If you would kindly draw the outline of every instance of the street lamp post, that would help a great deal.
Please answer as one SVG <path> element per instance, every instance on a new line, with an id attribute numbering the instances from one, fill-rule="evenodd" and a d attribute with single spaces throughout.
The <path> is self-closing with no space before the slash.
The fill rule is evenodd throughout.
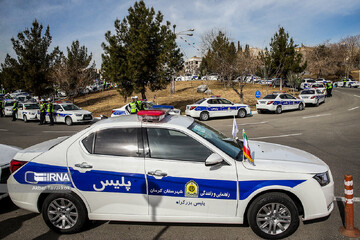
<path id="1" fill-rule="evenodd" d="M 174 23 L 173 28 L 173 33 L 174 33 L 176 37 L 180 35 L 190 36 L 194 36 L 193 35 L 192 33 L 188 33 L 188 32 L 192 32 L 196 29 L 191 28 L 193 29 L 191 29 L 186 30 L 176 33 L 175 28 L 176 30 L 176 26 Z M 171 95 L 171 93 L 175 93 L 175 72 L 172 78 L 170 93 Z"/>

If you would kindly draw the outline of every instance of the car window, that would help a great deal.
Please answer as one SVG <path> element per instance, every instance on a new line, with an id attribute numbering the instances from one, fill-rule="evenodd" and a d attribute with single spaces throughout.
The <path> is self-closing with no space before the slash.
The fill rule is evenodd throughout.
<path id="1" fill-rule="evenodd" d="M 65 104 L 67 105 L 64 104 L 63 106 L 64 110 L 68 111 L 71 110 L 81 110 L 79 107 L 73 104 Z"/>
<path id="2" fill-rule="evenodd" d="M 280 98 L 283 99 L 287 99 L 286 95 L 280 95 Z"/>
<path id="3" fill-rule="evenodd" d="M 278 96 L 277 95 L 271 94 L 266 96 L 262 99 L 274 99 Z"/>
<path id="4" fill-rule="evenodd" d="M 89 153 L 93 153 L 94 139 L 95 134 L 93 133 L 90 134 L 90 135 L 82 140 L 82 143 L 86 149 Z"/>
<path id="5" fill-rule="evenodd" d="M 296 98 L 288 94 L 286 94 L 286 97 L 289 99 L 296 99 Z"/>
<path id="6" fill-rule="evenodd" d="M 54 110 L 56 111 L 61 109 L 62 108 L 58 105 L 54 105 Z"/>
<path id="7" fill-rule="evenodd" d="M 219 104 L 219 103 L 218 99 L 210 99 L 206 102 L 209 104 Z"/>
<path id="8" fill-rule="evenodd" d="M 167 159 L 172 160 L 195 161 L 205 162 L 205 161 L 212 153 L 209 149 L 191 137 L 181 132 L 173 130 L 168 129 L 154 128 L 147 128 L 148 141 L 150 150 L 150 157 L 152 158 Z"/>
<path id="9" fill-rule="evenodd" d="M 299 94 L 304 95 L 311 94 L 315 94 L 314 90 L 304 90 Z"/>
<path id="10" fill-rule="evenodd" d="M 225 99 L 219 99 L 220 103 L 225 104 L 232 104 L 229 100 Z"/>
<path id="11" fill-rule="evenodd" d="M 321 94 L 323 93 L 319 90 L 317 90 L 315 91 L 319 94 Z"/>
<path id="12" fill-rule="evenodd" d="M 197 101 L 196 100 L 195 104 L 200 104 L 205 101 L 205 99 L 201 99 Z"/>
<path id="13" fill-rule="evenodd" d="M 37 104 L 24 104 L 25 108 L 28 109 L 39 109 L 39 105 Z"/>
<path id="14" fill-rule="evenodd" d="M 101 130 L 96 133 L 95 139 L 94 150 L 94 154 L 111 155 L 121 156 L 134 157 L 138 156 L 138 132 L 139 132 L 137 128 L 110 128 L 108 129 Z"/>

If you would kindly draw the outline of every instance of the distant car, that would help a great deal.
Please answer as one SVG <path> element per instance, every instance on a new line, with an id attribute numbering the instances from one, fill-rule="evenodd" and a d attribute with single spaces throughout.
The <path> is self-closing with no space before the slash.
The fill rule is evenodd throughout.
<path id="1" fill-rule="evenodd" d="M 159 109 L 168 110 L 169 115 L 180 115 L 181 112 L 180 109 L 177 109 L 172 106 L 168 105 L 157 105 L 151 102 L 145 101 L 143 101 L 143 102 L 145 109 L 156 109 L 161 110 Z M 111 117 L 116 117 L 124 115 L 130 115 L 131 107 L 130 109 L 129 103 L 119 108 L 113 109 L 112 108 L 112 112 Z"/>
<path id="2" fill-rule="evenodd" d="M 19 150 L 21 150 L 22 149 L 16 147 L 0 144 L 0 184 L 6 184 L 7 180 L 10 175 L 10 163 L 13 158 Z M 8 196 L 8 193 L 4 192 L 0 192 L 0 200 Z"/>
<path id="3" fill-rule="evenodd" d="M 215 96 L 210 98 L 204 98 L 188 106 L 187 104 L 185 113 L 186 115 L 194 118 L 198 118 L 203 121 L 209 120 L 210 118 L 219 117 L 232 116 L 236 116 L 242 118 L 252 114 L 249 105 L 243 104 L 236 104 L 226 99 L 219 97 Z"/>
<path id="4" fill-rule="evenodd" d="M 14 97 L 17 101 L 22 102 L 26 102 L 32 99 L 30 95 L 18 95 Z"/>
<path id="5" fill-rule="evenodd" d="M 301 83 L 299 88 L 302 90 L 304 89 L 308 89 L 311 88 L 311 85 L 317 82 L 313 79 L 307 78 L 306 79 L 302 79 Z"/>
<path id="6" fill-rule="evenodd" d="M 324 85 L 325 84 L 319 83 L 313 83 L 315 84 L 311 84 L 311 88 L 320 90 L 322 94 L 326 95 L 327 91 L 326 93 L 326 89 Z"/>
<path id="7" fill-rule="evenodd" d="M 276 86 L 274 87 L 279 87 L 281 84 L 280 85 L 281 79 L 279 78 L 275 78 L 273 79 L 272 80 L 271 85 L 272 87 Z M 283 78 L 282 80 L 282 87 L 289 87 L 289 85 L 287 79 Z"/>
<path id="8" fill-rule="evenodd" d="M 40 118 L 40 108 L 38 104 L 36 103 L 31 102 L 27 103 L 19 103 L 18 108 L 17 118 L 20 119 L 21 119 L 25 122 L 27 122 L 31 120 L 39 120 Z"/>
<path id="9" fill-rule="evenodd" d="M 12 116 L 12 108 L 15 100 L 11 99 L 5 99 L 3 102 L 3 112 L 4 116 Z"/>
<path id="10" fill-rule="evenodd" d="M 303 100 L 304 100 L 305 104 L 312 104 L 318 106 L 322 103 L 326 102 L 325 101 L 325 94 L 319 89 L 310 89 L 306 90 L 302 90 L 300 93 L 299 97 Z"/>
<path id="11" fill-rule="evenodd" d="M 350 88 L 359 88 L 360 86 L 359 82 L 357 81 L 353 81 L 355 80 L 348 79 L 346 82 L 345 87 Z M 344 82 L 343 81 L 339 81 L 337 82 L 336 82 L 333 84 L 335 88 L 336 87 L 342 87 L 344 86 Z"/>
<path id="12" fill-rule="evenodd" d="M 88 123 L 92 121 L 93 119 L 92 113 L 88 111 L 84 110 L 77 106 L 72 103 L 66 102 L 59 102 L 53 104 L 53 108 L 54 122 L 57 123 L 61 123 L 61 122 L 65 123 L 69 126 L 73 124 L 74 123 Z M 48 113 L 46 113 L 46 121 L 50 121 Z"/>
<path id="13" fill-rule="evenodd" d="M 262 99 L 258 100 L 256 106 L 258 113 L 261 113 L 265 111 L 270 111 L 279 114 L 286 110 L 293 110 L 297 109 L 300 110 L 304 110 L 305 106 L 305 104 L 304 100 L 300 99 L 297 98 L 289 94 L 285 93 L 277 93 L 275 92 L 266 96 Z"/>

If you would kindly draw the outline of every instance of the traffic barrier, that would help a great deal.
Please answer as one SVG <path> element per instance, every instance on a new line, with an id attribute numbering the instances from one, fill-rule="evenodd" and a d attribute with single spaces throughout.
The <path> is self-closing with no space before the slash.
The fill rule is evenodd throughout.
<path id="1" fill-rule="evenodd" d="M 352 238 L 360 237 L 360 230 L 356 229 L 354 226 L 354 216 L 353 195 L 353 179 L 352 175 L 345 175 L 344 185 L 345 187 L 345 206 L 344 210 L 345 214 L 345 226 L 340 227 L 340 232 L 345 236 Z"/>

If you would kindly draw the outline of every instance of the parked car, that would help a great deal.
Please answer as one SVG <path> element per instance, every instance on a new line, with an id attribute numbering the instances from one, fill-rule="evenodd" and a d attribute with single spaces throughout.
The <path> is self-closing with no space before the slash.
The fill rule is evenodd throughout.
<path id="1" fill-rule="evenodd" d="M 56 102 L 53 104 L 53 108 L 54 122 L 57 123 L 65 123 L 69 126 L 75 123 L 90 123 L 93 119 L 92 113 L 86 110 L 83 110 L 79 107 L 72 103 L 68 102 Z M 50 121 L 48 113 L 46 113 L 46 121 Z"/>
<path id="2" fill-rule="evenodd" d="M 305 104 L 311 104 L 317 106 L 321 105 L 320 104 L 325 102 L 325 93 L 324 93 L 319 89 L 315 89 L 314 88 L 310 89 L 302 90 L 299 95 L 300 99 L 304 100 Z"/>
<path id="3" fill-rule="evenodd" d="M 242 224 L 248 222 L 253 231 L 259 236 L 266 239 L 285 238 L 295 232 L 301 219 L 305 221 L 319 219 L 330 215 L 334 208 L 334 181 L 328 165 L 316 156 L 301 150 L 277 144 L 255 141 L 248 142 L 254 153 L 255 165 L 243 159 L 243 141 L 230 139 L 212 128 L 189 117 L 164 115 L 164 111 L 144 111 L 137 114 L 104 120 L 94 124 L 70 137 L 63 137 L 44 142 L 19 152 L 11 162 L 12 173 L 8 181 L 9 194 L 15 205 L 32 212 L 40 213 L 48 227 L 59 233 L 73 233 L 81 231 L 88 220 L 121 221 Z"/>
<path id="4" fill-rule="evenodd" d="M 225 99 L 218 96 L 213 96 L 210 98 L 204 98 L 198 101 L 193 104 L 186 106 L 185 114 L 194 118 L 198 118 L 203 121 L 209 120 L 211 118 L 217 117 L 232 116 L 236 116 L 242 118 L 252 115 L 251 109 L 250 109 L 249 105 L 243 104 L 237 104 Z"/>
<path id="5" fill-rule="evenodd" d="M 17 119 L 20 119 L 26 122 L 33 120 L 39 120 L 40 118 L 40 108 L 38 104 L 36 103 L 30 102 L 26 102 L 28 103 L 20 103 L 18 104 L 18 108 Z"/>
<path id="6" fill-rule="evenodd" d="M 9 176 L 10 176 L 10 163 L 13 158 L 20 149 L 21 151 L 21 149 L 17 147 L 0 144 L 0 184 L 6 184 Z M 8 196 L 8 193 L 6 192 L 0 192 L 0 200 Z"/>
<path id="7" fill-rule="evenodd" d="M 15 101 L 16 100 L 10 99 L 5 99 L 3 102 L 3 115 L 6 116 L 12 116 L 12 111 L 13 105 Z"/>
<path id="8" fill-rule="evenodd" d="M 159 110 L 162 109 L 167 111 L 172 115 L 180 115 L 181 112 L 180 109 L 177 109 L 172 106 L 168 105 L 157 105 L 151 102 L 147 101 L 143 101 L 143 102 L 145 109 L 155 109 Z M 130 115 L 131 110 L 130 105 L 130 103 L 129 103 L 119 108 L 113 109 L 112 108 L 112 112 L 111 117 L 118 117 L 124 115 Z"/>
<path id="9" fill-rule="evenodd" d="M 305 109 L 305 103 L 303 99 L 300 99 L 286 93 L 280 93 L 274 92 L 274 93 L 267 95 L 262 99 L 258 100 L 256 106 L 258 113 L 262 113 L 265 111 L 270 111 L 279 114 L 286 110 L 293 110 L 297 109 L 301 111 Z"/>
<path id="10" fill-rule="evenodd" d="M 304 78 L 306 79 L 302 79 L 299 89 L 300 87 L 300 90 L 307 89 L 311 88 L 311 85 L 317 82 L 313 79 L 309 78 Z"/>

